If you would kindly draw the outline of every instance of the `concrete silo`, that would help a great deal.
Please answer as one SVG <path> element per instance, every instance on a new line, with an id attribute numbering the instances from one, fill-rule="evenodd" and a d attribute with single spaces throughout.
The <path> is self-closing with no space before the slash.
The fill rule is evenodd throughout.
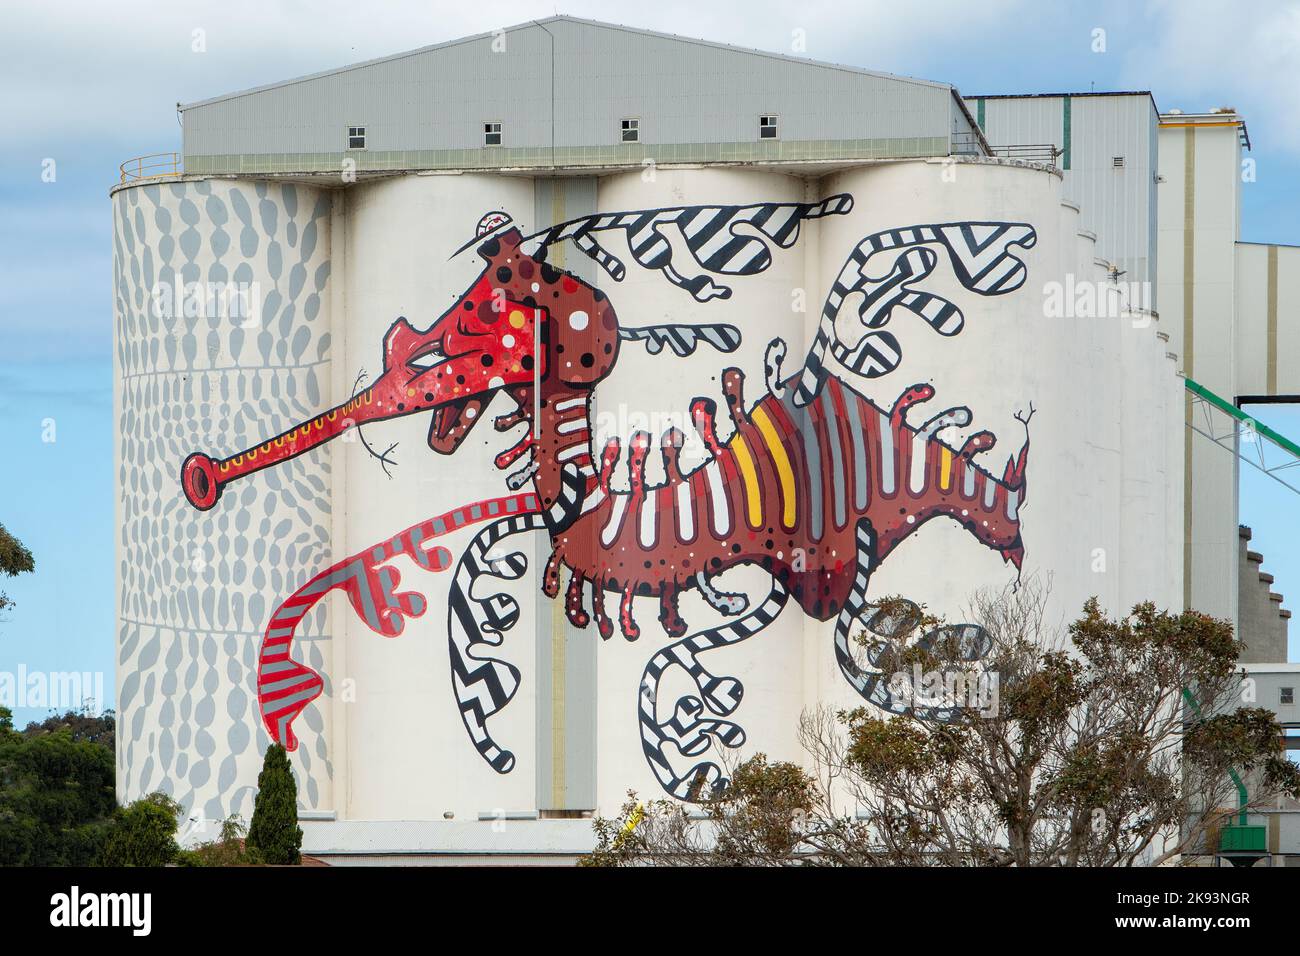
<path id="1" fill-rule="evenodd" d="M 1169 360 L 1153 315 L 1050 314 L 1056 286 L 1106 285 L 1106 271 L 1052 167 L 990 156 L 951 89 L 925 87 L 932 100 L 895 135 L 813 136 L 719 152 L 688 129 L 646 162 L 617 144 L 584 164 L 576 143 L 520 144 L 533 158 L 446 144 L 457 156 L 353 156 L 351 170 L 331 174 L 333 155 L 286 147 L 259 167 L 242 146 L 223 159 L 196 147 L 182 177 L 127 183 L 114 191 L 120 506 L 119 798 L 163 789 L 209 820 L 248 812 L 262 752 L 273 738 L 292 744 L 309 849 L 336 854 L 573 852 L 590 834 L 583 813 L 616 810 L 627 789 L 685 797 L 696 779 L 715 780 L 722 747 L 797 759 L 796 724 L 806 706 L 894 705 L 883 677 L 846 666 L 843 648 L 871 596 L 900 592 L 956 619 L 975 589 L 1005 587 L 1027 574 L 1050 580 L 1053 614 L 1072 615 L 1094 593 L 1113 611 L 1145 597 L 1173 607 L 1183 593 L 1170 494 L 1182 462 L 1165 436 L 1182 425 Z M 331 75 L 212 104 L 220 122 L 346 81 Z M 591 25 L 559 18 L 555 42 L 590 42 Z M 213 142 L 200 107 L 186 135 Z"/>

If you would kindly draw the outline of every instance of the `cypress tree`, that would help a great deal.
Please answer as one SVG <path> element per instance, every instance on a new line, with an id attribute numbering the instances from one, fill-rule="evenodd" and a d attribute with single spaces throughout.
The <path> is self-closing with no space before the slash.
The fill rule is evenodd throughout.
<path id="1" fill-rule="evenodd" d="M 284 865 L 299 865 L 302 832 L 297 823 L 297 787 L 285 749 L 281 744 L 274 744 L 266 752 L 263 768 L 258 778 L 258 791 L 255 799 L 254 810 L 247 836 L 247 846 L 256 852 L 262 863 Z"/>

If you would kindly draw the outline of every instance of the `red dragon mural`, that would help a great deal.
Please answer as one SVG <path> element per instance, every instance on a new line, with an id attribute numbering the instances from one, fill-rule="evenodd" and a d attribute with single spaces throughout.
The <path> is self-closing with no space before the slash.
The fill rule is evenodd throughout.
<path id="1" fill-rule="evenodd" d="M 490 654 L 520 615 L 510 595 L 471 596 L 473 582 L 483 577 L 518 578 L 528 566 L 522 552 L 493 557 L 498 542 L 529 530 L 549 534 L 553 551 L 541 574 L 545 595 L 560 598 L 572 625 L 635 641 L 642 635 L 642 604 L 655 603 L 659 625 L 673 642 L 655 653 L 645 668 L 637 705 L 645 756 L 667 793 L 689 800 L 723 780 L 718 766 L 705 760 L 679 773 L 671 755 L 700 756 L 714 741 L 737 747 L 745 732 L 728 718 L 741 702 L 740 682 L 708 673 L 698 655 L 746 639 L 766 627 L 792 597 L 805 615 L 835 623 L 836 655 L 846 679 L 866 700 L 886 709 L 899 709 L 880 674 L 863 667 L 851 652 L 850 629 L 861 624 L 871 574 L 902 540 L 933 518 L 948 517 L 1019 570 L 1023 557 L 1018 511 L 1025 502 L 1028 438 L 997 474 L 976 461 L 996 444 L 993 434 L 981 430 L 956 447 L 939 437 L 944 428 L 970 425 L 970 409 L 955 407 L 927 417 L 917 412 L 935 393 L 928 383 L 905 387 L 890 407 L 880 407 L 852 389 L 846 378 L 888 375 L 902 362 L 898 341 L 884 328 L 895 312 L 910 312 L 945 337 L 959 333 L 965 320 L 958 306 L 920 287 L 945 257 L 963 288 L 981 295 L 1002 295 L 1023 285 L 1027 267 L 1013 252 L 1036 242 L 1032 226 L 1010 223 L 948 223 L 889 230 L 866 237 L 850 254 L 823 306 L 821 330 L 800 368 L 785 373 L 786 343 L 776 338 L 767 347 L 764 380 L 754 396 L 741 369 L 723 369 L 720 396 L 695 398 L 689 414 L 708 457 L 689 469 L 679 460 L 685 436 L 676 429 L 595 444 L 592 410 L 596 389 L 616 367 L 620 349 L 633 343 L 685 357 L 703 347 L 734 352 L 741 333 L 727 324 L 623 327 L 606 292 L 545 261 L 548 247 L 569 240 L 618 282 L 627 268 L 600 240 L 608 233 L 622 232 L 633 259 L 703 302 L 731 295 L 713 276 L 753 275 L 771 264 L 771 246 L 793 246 L 803 221 L 849 212 L 853 199 L 843 194 L 818 202 L 641 210 L 584 217 L 527 236 L 501 211 L 486 215 L 471 243 L 485 264 L 479 277 L 454 305 L 422 332 L 400 317 L 383 338 L 383 373 L 343 403 L 258 445 L 220 460 L 195 452 L 181 466 L 181 486 L 195 508 L 216 508 L 226 484 L 314 449 L 356 426 L 428 412 L 430 449 L 452 455 L 499 394 L 511 407 L 492 421 L 497 432 L 520 432 L 495 459 L 512 494 L 473 503 L 431 519 L 323 570 L 282 602 L 269 620 L 259 656 L 257 698 L 270 736 L 294 750 L 293 719 L 323 691 L 322 677 L 291 657 L 296 624 L 324 595 L 338 588 L 372 630 L 393 638 L 428 608 L 422 594 L 403 590 L 393 559 L 404 554 L 428 572 L 455 567 L 448 602 L 449 649 L 457 701 L 471 741 L 494 770 L 508 773 L 516 761 L 490 734 L 487 720 L 510 702 L 520 683 L 516 667 Z M 771 578 L 768 593 L 758 602 L 715 586 L 716 576 L 737 565 L 758 565 Z M 699 690 L 666 712 L 657 692 L 666 668 L 683 667 Z M 695 633 L 679 611 L 679 596 L 696 589 L 723 622 Z M 847 298 L 855 299 L 864 334 L 850 343 L 835 331 Z M 677 269 L 666 230 L 677 230 L 698 267 L 693 276 Z M 457 561 L 442 540 L 469 525 L 481 527 Z M 652 485 L 646 467 L 652 453 L 661 456 L 665 479 Z"/>

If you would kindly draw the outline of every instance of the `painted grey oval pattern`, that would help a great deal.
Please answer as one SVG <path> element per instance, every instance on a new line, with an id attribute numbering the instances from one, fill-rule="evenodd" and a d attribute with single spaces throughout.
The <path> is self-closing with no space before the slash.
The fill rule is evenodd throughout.
<path id="1" fill-rule="evenodd" d="M 297 185 L 214 180 L 147 185 L 120 190 L 113 196 L 116 414 L 118 431 L 118 799 L 131 800 L 158 789 L 173 796 L 193 815 L 216 821 L 233 812 L 248 818 L 268 737 L 257 714 L 255 657 L 267 618 L 277 603 L 330 561 L 330 475 L 327 455 L 306 454 L 231 490 L 207 513 L 190 508 L 179 486 L 180 463 L 194 450 L 229 455 L 316 413 L 329 384 L 329 193 Z M 256 324 L 207 309 L 155 308 L 155 289 L 178 283 L 242 283 L 257 287 L 260 319 Z M 294 760 L 302 807 L 319 810 L 329 794 L 332 770 L 326 745 L 327 718 L 310 721 Z M 303 621 L 299 634 L 309 665 L 328 674 L 330 635 L 323 605 Z"/>

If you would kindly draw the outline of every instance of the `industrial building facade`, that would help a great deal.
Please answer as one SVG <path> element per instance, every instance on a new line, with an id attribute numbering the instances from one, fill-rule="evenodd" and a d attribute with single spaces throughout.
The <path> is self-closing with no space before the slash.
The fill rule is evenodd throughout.
<path id="1" fill-rule="evenodd" d="M 628 789 L 687 800 L 723 775 L 729 753 L 798 759 L 797 716 L 811 705 L 898 707 L 884 676 L 858 665 L 849 646 L 874 595 L 903 592 L 942 614 L 958 614 L 973 590 L 1050 579 L 1053 612 L 1072 616 L 1091 594 L 1114 612 L 1145 600 L 1238 618 L 1235 441 L 1196 443 L 1194 413 L 1236 430 L 1235 398 L 1294 395 L 1295 249 L 1241 245 L 1236 227 L 1244 124 L 1235 113 L 1159 115 L 1148 94 L 963 98 L 953 87 L 561 16 L 182 107 L 184 171 L 129 179 L 114 191 L 119 488 L 119 798 L 161 789 L 207 820 L 249 811 L 261 754 L 272 740 L 286 744 L 299 777 L 306 851 L 335 860 L 550 859 L 590 847 L 590 813 L 615 810 Z"/>

